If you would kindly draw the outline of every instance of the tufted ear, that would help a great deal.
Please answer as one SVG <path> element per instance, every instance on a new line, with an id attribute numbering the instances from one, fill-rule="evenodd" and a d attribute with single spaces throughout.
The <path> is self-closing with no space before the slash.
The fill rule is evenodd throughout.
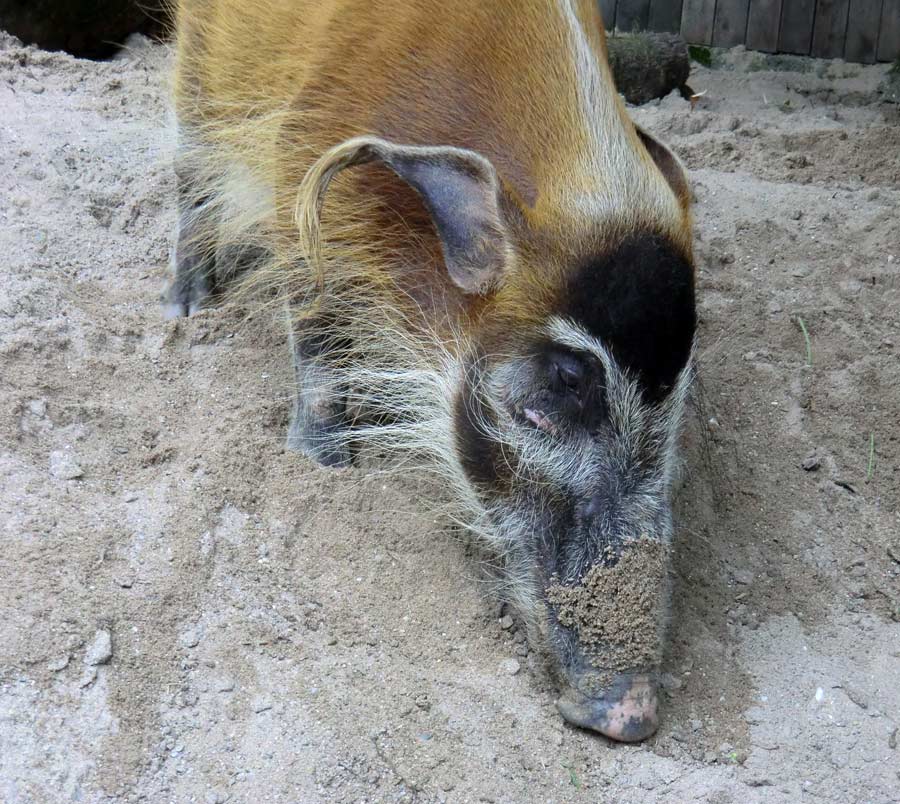
<path id="1" fill-rule="evenodd" d="M 679 159 L 670 149 L 639 126 L 635 125 L 638 134 L 644 146 L 675 194 L 680 204 L 685 211 L 689 208 L 692 196 L 689 183 L 684 169 Z"/>
<path id="2" fill-rule="evenodd" d="M 360 136 L 343 142 L 324 154 L 310 170 L 301 184 L 298 206 L 298 216 L 301 229 L 309 239 L 314 253 L 318 218 L 330 180 L 341 170 L 366 163 L 380 162 L 392 170 L 420 194 L 432 218 L 441 241 L 446 266 L 452 281 L 466 293 L 481 294 L 497 284 L 512 253 L 509 234 L 500 207 L 500 183 L 493 165 L 484 157 L 472 151 L 450 147 L 401 146 L 376 137 Z"/>

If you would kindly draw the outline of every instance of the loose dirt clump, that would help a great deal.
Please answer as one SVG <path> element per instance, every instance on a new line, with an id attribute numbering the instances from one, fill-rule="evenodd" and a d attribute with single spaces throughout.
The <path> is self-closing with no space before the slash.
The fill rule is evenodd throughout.
<path id="1" fill-rule="evenodd" d="M 557 609 L 558 620 L 564 627 L 576 629 L 581 645 L 589 651 L 591 660 L 599 667 L 618 672 L 655 665 L 659 660 L 662 650 L 662 623 L 664 616 L 665 590 L 669 551 L 665 545 L 646 537 L 642 537 L 625 547 L 620 560 L 613 566 L 598 564 L 588 571 L 578 586 L 552 585 L 548 590 L 548 599 Z"/>

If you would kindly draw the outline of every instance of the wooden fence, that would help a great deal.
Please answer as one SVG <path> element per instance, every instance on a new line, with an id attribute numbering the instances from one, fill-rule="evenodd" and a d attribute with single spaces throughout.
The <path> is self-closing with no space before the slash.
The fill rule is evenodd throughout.
<path id="1" fill-rule="evenodd" d="M 779 52 L 868 63 L 900 59 L 900 0 L 598 0 L 607 29 L 624 31 L 643 30 L 678 32 L 691 44 L 727 47 L 743 44 L 749 49 L 775 53 Z"/>

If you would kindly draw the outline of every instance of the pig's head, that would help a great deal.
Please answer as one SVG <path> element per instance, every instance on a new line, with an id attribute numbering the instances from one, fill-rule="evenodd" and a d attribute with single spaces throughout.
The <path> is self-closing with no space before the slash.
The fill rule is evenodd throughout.
<path id="1" fill-rule="evenodd" d="M 468 171 L 427 198 L 444 246 L 445 264 L 457 285 L 483 300 L 472 320 L 472 331 L 452 414 L 454 449 L 465 482 L 484 513 L 477 531 L 496 555 L 501 588 L 527 621 L 532 641 L 545 648 L 563 690 L 557 707 L 568 721 L 623 741 L 642 740 L 658 728 L 657 687 L 667 622 L 673 526 L 671 494 L 678 458 L 679 430 L 691 380 L 696 317 L 687 182 L 674 156 L 639 130 L 612 167 L 618 178 L 585 185 L 584 196 L 549 192 L 527 208 L 502 186 L 489 166 Z"/>
<path id="2" fill-rule="evenodd" d="M 657 727 L 657 679 L 664 646 L 673 529 L 671 495 L 680 423 L 690 382 L 695 313 L 688 188 L 677 160 L 661 145 L 627 123 L 611 139 L 606 162 L 581 179 L 568 175 L 548 184 L 531 205 L 481 155 L 460 148 L 401 146 L 367 136 L 348 141 L 329 153 L 306 177 L 310 233 L 329 178 L 341 169 L 366 162 L 380 162 L 418 192 L 432 218 L 451 290 L 460 294 L 462 338 L 448 404 L 449 457 L 460 488 L 478 514 L 473 527 L 494 554 L 504 594 L 521 611 L 533 640 L 545 648 L 563 688 L 559 708 L 566 720 L 623 741 L 641 740 Z"/>
<path id="3" fill-rule="evenodd" d="M 542 325 L 516 330 L 512 320 L 492 332 L 492 346 L 467 366 L 465 386 L 457 398 L 455 425 L 460 463 L 492 519 L 503 587 L 530 624 L 534 637 L 546 647 L 564 688 L 558 706 L 565 719 L 623 741 L 641 740 L 657 727 L 657 680 L 663 649 L 669 594 L 670 547 L 673 533 L 671 489 L 676 466 L 679 427 L 691 378 L 691 356 L 695 325 L 693 275 L 689 259 L 661 236 L 635 233 L 618 242 L 608 253 L 582 265 L 561 289 Z"/>

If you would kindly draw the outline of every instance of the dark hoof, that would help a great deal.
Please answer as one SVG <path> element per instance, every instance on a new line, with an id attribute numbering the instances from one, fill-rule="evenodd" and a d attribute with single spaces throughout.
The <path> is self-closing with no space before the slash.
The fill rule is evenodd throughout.
<path id="1" fill-rule="evenodd" d="M 210 306 L 212 295 L 210 284 L 204 277 L 194 277 L 186 280 L 177 278 L 172 281 L 163 293 L 161 298 L 164 318 L 171 319 L 190 316 L 205 308 Z"/>
<path id="2" fill-rule="evenodd" d="M 317 437 L 289 434 L 286 440 L 287 449 L 303 454 L 323 466 L 333 468 L 344 468 L 352 465 L 352 455 L 348 446 L 342 442 L 342 438 L 332 435 L 326 435 Z"/>
<path id="3" fill-rule="evenodd" d="M 348 426 L 340 410 L 336 410 L 327 415 L 314 417 L 299 415 L 295 412 L 287 434 L 286 447 L 291 450 L 302 453 L 322 465 L 334 468 L 347 467 L 352 464 L 352 454 L 345 438 Z"/>

